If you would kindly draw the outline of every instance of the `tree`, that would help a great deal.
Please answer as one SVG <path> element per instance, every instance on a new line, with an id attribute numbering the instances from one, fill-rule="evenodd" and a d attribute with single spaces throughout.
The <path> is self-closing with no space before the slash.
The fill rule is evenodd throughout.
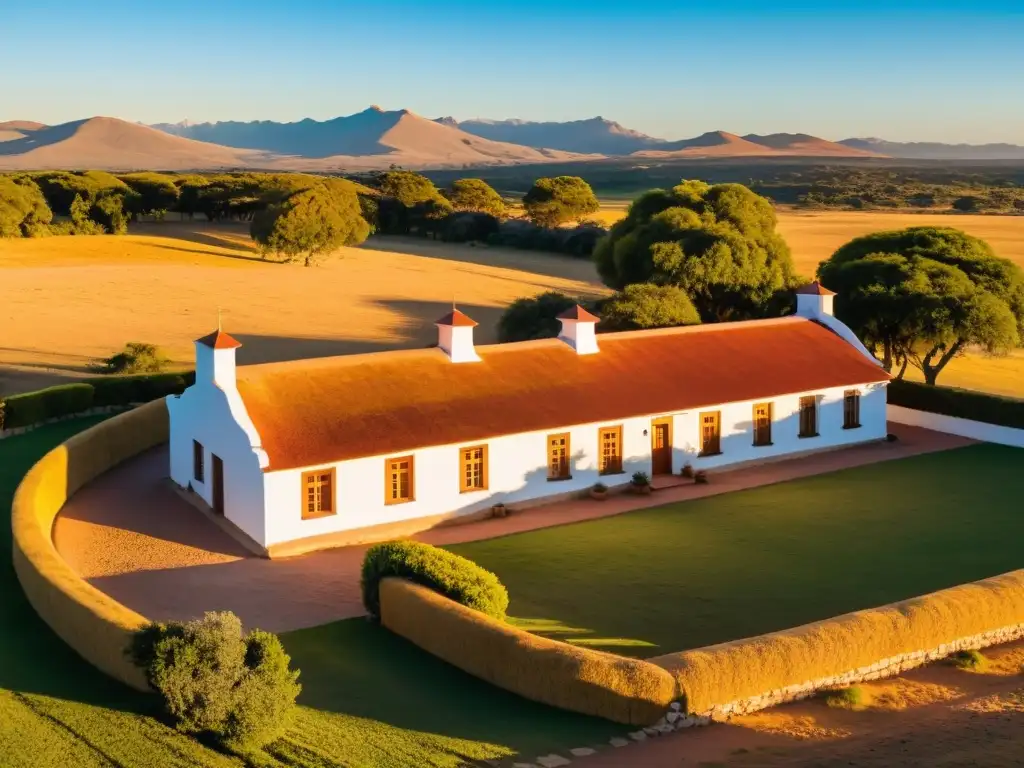
<path id="1" fill-rule="evenodd" d="M 507 214 L 507 208 L 501 196 L 489 185 L 481 179 L 469 178 L 453 181 L 447 195 L 447 197 L 455 211 L 485 213 L 497 218 L 504 218 Z"/>
<path id="2" fill-rule="evenodd" d="M 857 238 L 839 249 L 817 269 L 820 280 L 837 292 L 836 316 L 849 326 L 888 369 L 901 377 L 909 364 L 920 369 L 927 384 L 935 384 L 939 374 L 951 360 L 974 346 L 992 354 L 1002 354 L 1019 345 L 1024 335 L 1024 271 L 1008 260 L 997 257 L 987 243 L 953 228 L 916 227 L 903 230 L 880 232 Z"/>
<path id="3" fill-rule="evenodd" d="M 685 291 L 675 286 L 666 286 L 651 284 L 635 284 L 626 287 L 623 291 L 602 303 L 599 312 L 601 319 L 600 327 L 602 331 L 646 329 L 700 324 L 700 316 Z"/>
<path id="4" fill-rule="evenodd" d="M 174 209 L 178 202 L 180 195 L 180 189 L 176 186 L 174 177 L 157 173 L 136 173 L 119 177 L 137 196 L 128 208 L 130 213 L 134 216 L 141 215 L 153 215 L 159 217 L 161 213 Z"/>
<path id="5" fill-rule="evenodd" d="M 432 181 L 420 174 L 410 171 L 395 170 L 386 172 L 380 176 L 380 189 L 382 194 L 395 199 L 405 207 L 410 208 L 418 203 L 441 198 L 441 194 Z"/>
<path id="6" fill-rule="evenodd" d="M 124 209 L 125 196 L 113 193 L 104 193 L 95 200 L 89 209 L 89 218 L 98 225 L 108 234 L 118 235 L 127 233 L 128 225 L 128 217 Z"/>
<path id="7" fill-rule="evenodd" d="M 685 181 L 671 190 L 653 190 L 640 196 L 631 205 L 626 217 L 615 224 L 594 250 L 594 261 L 605 284 L 619 291 L 632 284 L 649 282 L 677 286 L 687 293 L 704 322 L 755 318 L 781 313 L 782 297 L 797 283 L 789 248 L 777 232 L 775 211 L 769 201 L 740 184 L 709 185 L 699 181 Z"/>
<path id="8" fill-rule="evenodd" d="M 528 217 L 537 225 L 547 227 L 556 227 L 569 222 L 577 221 L 588 214 L 599 211 L 599 204 L 589 184 L 581 178 L 572 175 L 538 179 L 522 199 Z"/>
<path id="9" fill-rule="evenodd" d="M 369 234 L 369 226 L 361 214 L 359 202 L 354 192 L 346 194 L 319 186 L 293 194 L 282 203 L 275 204 L 254 216 L 249 232 L 264 254 L 283 255 L 287 261 L 303 261 L 306 267 L 314 265 L 322 255 L 329 253 L 343 246 L 363 243 Z"/>
<path id="10" fill-rule="evenodd" d="M 557 315 L 577 304 L 580 300 L 555 291 L 549 291 L 530 298 L 521 298 L 514 301 L 505 311 L 499 320 L 497 332 L 499 343 L 556 337 L 560 329 L 560 323 L 557 319 Z"/>
<path id="11" fill-rule="evenodd" d="M 952 201 L 951 206 L 954 210 L 965 212 L 971 212 L 980 210 L 984 208 L 987 202 L 984 198 L 977 196 L 963 196 L 957 198 Z"/>
<path id="12" fill-rule="evenodd" d="M 30 178 L 16 179 L 9 177 L 0 177 L 0 237 L 29 237 L 40 236 L 48 233 L 52 214 L 38 186 Z"/>

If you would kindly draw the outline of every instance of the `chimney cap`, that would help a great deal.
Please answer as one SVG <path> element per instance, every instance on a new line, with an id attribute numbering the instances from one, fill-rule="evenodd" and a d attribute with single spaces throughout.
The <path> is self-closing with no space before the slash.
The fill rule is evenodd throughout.
<path id="1" fill-rule="evenodd" d="M 233 337 L 219 329 L 211 333 L 196 340 L 196 342 L 213 349 L 235 349 L 243 345 Z"/>
<path id="2" fill-rule="evenodd" d="M 834 296 L 836 293 L 828 289 L 821 285 L 819 281 L 815 280 L 809 284 L 802 286 L 796 290 L 796 294 L 803 295 Z"/>
<path id="3" fill-rule="evenodd" d="M 453 307 L 452 311 L 445 315 L 434 323 L 439 326 L 462 327 L 476 327 L 478 323 L 471 319 L 468 315 Z"/>
<path id="4" fill-rule="evenodd" d="M 573 320 L 581 322 L 588 322 L 597 323 L 601 319 L 588 311 L 577 303 L 575 306 L 560 313 L 556 318 L 562 320 Z"/>

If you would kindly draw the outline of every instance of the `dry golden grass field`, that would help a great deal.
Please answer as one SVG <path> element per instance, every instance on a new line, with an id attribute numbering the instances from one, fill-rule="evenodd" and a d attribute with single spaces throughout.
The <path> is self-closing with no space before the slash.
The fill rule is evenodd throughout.
<path id="1" fill-rule="evenodd" d="M 186 367 L 192 361 L 192 340 L 214 328 L 218 305 L 224 308 L 224 326 L 244 343 L 239 362 L 249 363 L 427 345 L 435 340 L 434 320 L 448 310 L 453 299 L 480 323 L 478 340 L 494 341 L 494 327 L 503 307 L 515 298 L 553 289 L 576 293 L 597 293 L 603 290 L 589 262 L 548 254 L 497 248 L 477 248 L 404 238 L 375 238 L 363 247 L 350 249 L 318 268 L 263 262 L 254 251 L 245 226 L 170 222 L 137 225 L 124 237 L 65 237 L 0 241 L 0 395 L 29 390 L 89 374 L 89 366 L 131 341 L 158 343 L 176 363 Z M 810 213 L 782 211 L 779 224 L 802 272 L 811 276 L 817 263 L 849 238 L 872 231 L 921 224 L 956 226 L 986 239 L 1003 255 L 1024 265 L 1024 218 L 839 212 Z M 940 383 L 1024 396 L 1024 352 L 1005 358 L 969 357 L 953 362 Z M 609 207 L 602 215 L 607 221 L 623 214 L 624 207 Z"/>

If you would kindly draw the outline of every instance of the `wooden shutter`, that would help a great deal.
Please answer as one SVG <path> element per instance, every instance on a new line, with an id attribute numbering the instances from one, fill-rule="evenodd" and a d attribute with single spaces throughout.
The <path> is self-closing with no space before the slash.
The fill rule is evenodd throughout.
<path id="1" fill-rule="evenodd" d="M 560 433 L 548 436 L 548 479 L 552 480 L 569 478 L 570 433 Z"/>
<path id="2" fill-rule="evenodd" d="M 771 403 L 761 403 L 753 406 L 754 446 L 766 446 L 771 445 L 772 441 L 771 433 L 772 427 L 772 407 Z"/>
<path id="3" fill-rule="evenodd" d="M 844 428 L 849 429 L 860 427 L 860 394 L 857 390 L 846 391 L 844 398 Z"/>
<path id="4" fill-rule="evenodd" d="M 816 396 L 800 397 L 800 437 L 810 437 L 817 436 L 817 400 Z"/>
<path id="5" fill-rule="evenodd" d="M 487 489 L 488 485 L 487 470 L 487 445 L 478 445 L 460 449 L 460 492 L 468 492 Z"/>
<path id="6" fill-rule="evenodd" d="M 199 482 L 205 482 L 204 449 L 202 445 L 197 441 L 193 440 L 193 471 L 194 479 Z"/>

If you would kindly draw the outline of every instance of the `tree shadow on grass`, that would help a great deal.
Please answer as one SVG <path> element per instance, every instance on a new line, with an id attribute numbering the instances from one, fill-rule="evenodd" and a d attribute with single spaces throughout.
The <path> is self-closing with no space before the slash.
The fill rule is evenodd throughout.
<path id="1" fill-rule="evenodd" d="M 643 649 L 657 649 L 658 645 L 642 639 L 621 637 L 606 637 L 594 636 L 595 630 L 567 625 L 559 619 L 508 617 L 509 624 L 532 634 L 557 640 L 576 646 L 613 653 L 622 653 L 626 652 L 630 655 L 645 655 Z"/>

